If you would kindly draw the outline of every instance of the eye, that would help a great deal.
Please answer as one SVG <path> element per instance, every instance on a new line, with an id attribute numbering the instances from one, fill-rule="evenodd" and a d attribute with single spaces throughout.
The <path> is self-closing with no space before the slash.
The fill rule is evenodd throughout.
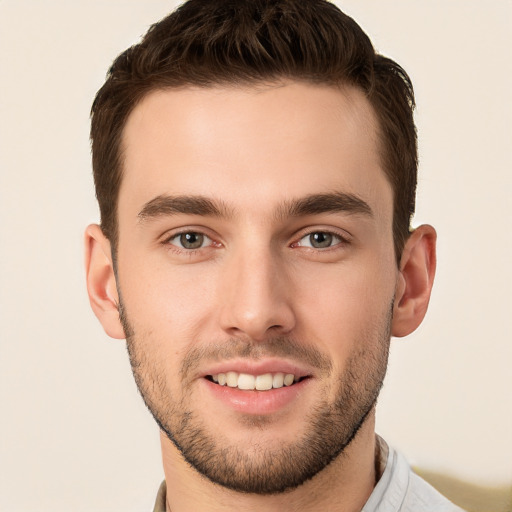
<path id="1" fill-rule="evenodd" d="M 179 233 L 168 239 L 167 243 L 169 243 L 180 248 L 188 250 L 192 250 L 202 248 L 211 245 L 212 241 L 209 237 L 201 233 L 195 232 L 186 232 L 182 233 Z"/>
<path id="2" fill-rule="evenodd" d="M 316 231 L 309 234 L 303 237 L 298 241 L 297 245 L 303 247 L 309 247 L 317 249 L 324 249 L 332 247 L 341 243 L 344 241 L 341 237 L 335 234 L 329 232 L 323 231 Z"/>

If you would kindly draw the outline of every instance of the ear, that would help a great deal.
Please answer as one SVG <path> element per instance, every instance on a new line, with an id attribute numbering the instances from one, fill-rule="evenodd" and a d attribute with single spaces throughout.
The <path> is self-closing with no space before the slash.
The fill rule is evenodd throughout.
<path id="1" fill-rule="evenodd" d="M 87 287 L 91 307 L 108 335 L 114 338 L 121 339 L 125 338 L 124 330 L 120 321 L 118 306 L 119 302 L 112 260 L 111 247 L 109 240 L 104 235 L 99 225 L 93 224 L 87 227 L 85 234 L 85 264 Z"/>
<path id="2" fill-rule="evenodd" d="M 406 243 L 401 258 L 400 271 L 397 283 L 392 325 L 392 335 L 398 337 L 406 336 L 414 331 L 421 323 L 426 313 L 431 293 L 436 267 L 436 233 L 433 227 L 428 225 L 422 225 L 411 234 Z"/>

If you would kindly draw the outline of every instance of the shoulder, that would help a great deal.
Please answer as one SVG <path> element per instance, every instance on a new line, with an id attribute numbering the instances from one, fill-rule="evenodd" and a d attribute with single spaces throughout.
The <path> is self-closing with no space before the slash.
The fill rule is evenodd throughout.
<path id="1" fill-rule="evenodd" d="M 465 512 L 451 502 L 420 477 L 414 473 L 403 456 L 392 448 L 387 446 L 382 439 L 378 440 L 384 448 L 381 452 L 385 458 L 382 462 L 385 467 L 379 480 L 372 494 L 361 512 Z"/>
<path id="2" fill-rule="evenodd" d="M 454 504 L 442 495 L 428 483 L 409 469 L 409 485 L 405 495 L 402 510 L 404 512 L 412 511 L 431 512 L 463 512 L 462 509 Z"/>

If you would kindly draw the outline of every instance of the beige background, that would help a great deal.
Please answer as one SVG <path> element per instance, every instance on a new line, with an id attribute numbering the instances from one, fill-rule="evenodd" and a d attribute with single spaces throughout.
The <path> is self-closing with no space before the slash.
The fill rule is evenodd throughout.
<path id="1" fill-rule="evenodd" d="M 146 411 L 132 381 L 123 342 L 108 339 L 91 313 L 85 291 L 82 258 L 82 232 L 86 224 L 98 218 L 92 183 L 88 139 L 88 111 L 111 60 L 177 3 L 170 1 L 100 0 L 0 0 L 0 245 L 0 511 L 149 511 L 162 474 L 156 425 Z M 416 223 L 431 222 L 439 231 L 439 271 L 430 311 L 423 326 L 406 340 L 394 340 L 389 373 L 378 411 L 378 431 L 407 455 L 412 462 L 481 483 L 512 483 L 512 334 L 512 213 L 512 141 L 511 0 L 450 0 L 347 0 L 337 2 L 361 23 L 379 50 L 399 61 L 410 72 L 417 90 L 421 161 L 421 175 Z"/>

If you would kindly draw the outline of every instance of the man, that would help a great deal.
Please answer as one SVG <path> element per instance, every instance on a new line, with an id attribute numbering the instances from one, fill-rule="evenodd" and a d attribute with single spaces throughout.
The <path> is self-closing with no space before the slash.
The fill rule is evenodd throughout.
<path id="1" fill-rule="evenodd" d="M 375 52 L 369 40 L 356 23 L 325 0 L 191 0 L 150 29 L 142 41 L 118 56 L 93 104 L 91 133 L 95 182 L 102 224 L 89 226 L 86 233 L 87 282 L 92 307 L 109 336 L 126 339 L 133 373 L 144 400 L 160 427 L 165 479 L 154 510 L 191 511 L 225 510 L 448 511 L 459 510 L 411 472 L 402 457 L 375 435 L 375 405 L 386 371 L 390 336 L 405 336 L 417 328 L 426 313 L 435 271 L 435 231 L 430 225 L 409 229 L 414 208 L 417 166 L 416 137 L 412 114 L 415 99 L 409 77 L 399 65 Z"/>

